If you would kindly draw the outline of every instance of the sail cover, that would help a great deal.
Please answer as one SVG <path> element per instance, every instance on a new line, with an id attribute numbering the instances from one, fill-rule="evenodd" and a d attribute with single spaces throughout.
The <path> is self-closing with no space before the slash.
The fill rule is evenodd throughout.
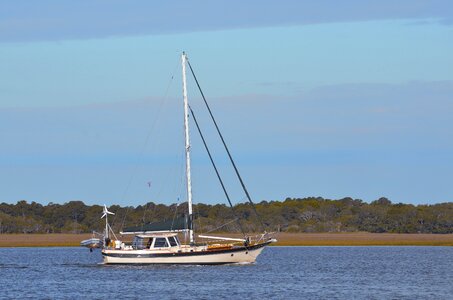
<path id="1" fill-rule="evenodd" d="M 133 233 L 156 232 L 163 232 L 180 231 L 187 230 L 188 226 L 186 217 L 180 217 L 172 220 L 156 222 L 145 224 L 141 226 L 136 226 L 125 228 L 121 233 Z"/>

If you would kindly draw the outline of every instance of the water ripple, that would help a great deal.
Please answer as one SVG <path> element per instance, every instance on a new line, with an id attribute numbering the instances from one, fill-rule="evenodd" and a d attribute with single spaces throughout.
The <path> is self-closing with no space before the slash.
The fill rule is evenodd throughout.
<path id="1" fill-rule="evenodd" d="M 13 299 L 25 298 L 52 299 L 84 298 L 99 299 L 122 299 L 153 298 L 175 299 L 179 298 L 192 299 L 227 299 L 236 298 L 261 299 L 451 299 L 453 292 L 453 247 L 271 247 L 265 249 L 256 264 L 240 265 L 201 266 L 179 265 L 104 265 L 99 250 L 91 253 L 82 248 L 8 248 L 0 249 L 0 285 L 4 288 L 0 298 Z"/>

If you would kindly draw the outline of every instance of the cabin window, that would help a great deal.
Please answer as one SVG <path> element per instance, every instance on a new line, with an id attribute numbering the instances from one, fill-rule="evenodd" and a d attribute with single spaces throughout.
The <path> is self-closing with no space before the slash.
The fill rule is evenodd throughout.
<path id="1" fill-rule="evenodd" d="M 166 238 L 156 238 L 154 244 L 154 248 L 157 248 L 168 247 L 168 244 Z"/>
<path id="2" fill-rule="evenodd" d="M 134 249 L 136 249 L 140 250 L 145 248 L 144 241 L 144 239 L 140 237 L 136 236 L 133 241 L 132 245 Z"/>
<path id="3" fill-rule="evenodd" d="M 168 237 L 169 242 L 171 246 L 171 247 L 178 246 L 178 245 L 174 237 Z"/>

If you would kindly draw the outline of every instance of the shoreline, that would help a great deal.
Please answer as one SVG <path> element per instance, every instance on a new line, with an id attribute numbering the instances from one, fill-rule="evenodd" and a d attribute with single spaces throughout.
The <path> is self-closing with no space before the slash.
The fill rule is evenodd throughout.
<path id="1" fill-rule="evenodd" d="M 280 233 L 276 235 L 278 242 L 272 246 L 453 246 L 453 234 L 414 234 L 380 233 L 353 232 L 351 233 Z M 7 247 L 69 247 L 80 246 L 80 241 L 91 237 L 93 235 L 89 234 L 0 234 L 0 248 Z M 222 234 L 226 236 L 236 236 L 233 234 Z"/>

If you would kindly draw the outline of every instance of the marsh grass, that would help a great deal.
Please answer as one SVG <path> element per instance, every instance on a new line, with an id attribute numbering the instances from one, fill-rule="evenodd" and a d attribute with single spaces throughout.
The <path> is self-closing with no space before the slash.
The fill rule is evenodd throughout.
<path id="1" fill-rule="evenodd" d="M 354 233 L 279 233 L 276 237 L 278 241 L 274 246 L 453 246 L 453 234 L 402 234 L 376 233 L 356 232 Z M 81 240 L 90 238 L 92 234 L 0 234 L 0 247 L 50 247 L 73 246 L 79 246 Z M 233 234 L 221 234 L 225 236 L 238 236 Z"/>
<path id="2" fill-rule="evenodd" d="M 402 234 L 376 233 L 356 232 L 358 233 L 280 233 L 277 237 L 278 242 L 274 245 L 287 246 L 453 246 L 453 234 Z"/>

